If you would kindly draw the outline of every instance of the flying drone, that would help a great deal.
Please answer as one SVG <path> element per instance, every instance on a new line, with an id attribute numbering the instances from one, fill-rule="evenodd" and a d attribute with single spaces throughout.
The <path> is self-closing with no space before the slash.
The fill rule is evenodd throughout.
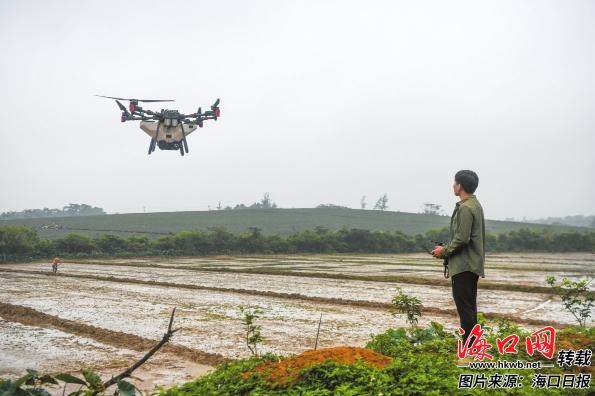
<path id="1" fill-rule="evenodd" d="M 220 117 L 219 100 L 218 98 L 210 108 L 211 110 L 203 112 L 200 106 L 196 113 L 186 115 L 178 112 L 177 110 L 163 110 L 156 112 L 140 107 L 138 103 L 167 102 L 174 102 L 170 100 L 132 99 L 95 95 L 96 96 L 115 100 L 118 106 L 122 111 L 121 118 L 121 122 L 132 121 L 139 120 L 141 129 L 151 137 L 148 154 L 151 154 L 157 146 L 162 150 L 179 150 L 182 156 L 189 152 L 186 136 L 193 132 L 198 127 L 203 128 L 203 121 L 211 119 L 216 120 Z M 119 101 L 129 101 L 128 109 Z"/>

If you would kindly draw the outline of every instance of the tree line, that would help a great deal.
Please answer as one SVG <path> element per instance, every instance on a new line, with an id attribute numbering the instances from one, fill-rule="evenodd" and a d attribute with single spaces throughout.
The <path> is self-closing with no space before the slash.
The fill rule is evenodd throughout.
<path id="1" fill-rule="evenodd" d="M 0 213 L 0 220 L 22 219 L 37 218 L 66 217 L 71 216 L 79 216 L 102 215 L 107 213 L 101 208 L 92 206 L 85 204 L 78 204 L 70 203 L 61 209 L 57 208 L 30 209 L 26 209 L 22 211 L 9 211 Z"/>
<path id="2" fill-rule="evenodd" d="M 167 255 L 196 255 L 262 253 L 401 253 L 422 252 L 432 248 L 435 242 L 447 242 L 448 228 L 430 230 L 422 234 L 408 235 L 398 231 L 376 231 L 352 228 L 329 229 L 321 226 L 296 232 L 288 236 L 274 235 L 264 235 L 258 227 L 251 227 L 246 232 L 234 233 L 222 227 L 211 228 L 207 231 L 197 230 L 187 230 L 169 234 L 155 239 L 136 235 L 126 237 L 115 235 L 103 235 L 92 237 L 76 233 L 72 233 L 53 240 L 39 238 L 36 229 L 20 226 L 0 226 L 0 261 L 21 260 L 50 257 L 55 255 L 69 257 Z M 504 233 L 486 235 L 487 251 L 492 252 L 512 251 L 547 252 L 595 252 L 595 232 L 569 231 L 554 233 L 548 230 L 520 229 Z"/>

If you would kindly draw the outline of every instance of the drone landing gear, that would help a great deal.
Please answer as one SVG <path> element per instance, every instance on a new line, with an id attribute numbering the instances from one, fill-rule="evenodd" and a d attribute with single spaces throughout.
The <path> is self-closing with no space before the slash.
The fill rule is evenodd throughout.
<path id="1" fill-rule="evenodd" d="M 160 124 L 158 122 L 156 131 L 154 139 L 152 136 L 151 140 L 148 153 L 150 155 L 154 150 L 155 152 L 155 147 L 157 143 L 157 139 L 159 135 L 159 128 Z"/>
<path id="2" fill-rule="evenodd" d="M 186 153 L 190 152 L 189 151 L 187 141 L 185 135 L 182 141 L 183 145 L 183 146 L 185 150 Z"/>
<path id="3" fill-rule="evenodd" d="M 156 140 L 155 139 L 151 139 L 149 148 L 148 152 L 149 156 L 155 149 L 156 144 Z"/>
<path id="4" fill-rule="evenodd" d="M 182 133 L 183 137 L 180 144 L 180 150 L 181 156 L 184 156 L 184 150 L 186 154 L 187 153 L 189 152 L 188 147 L 187 141 L 186 139 L 186 135 L 183 129 L 183 124 L 182 126 Z"/>

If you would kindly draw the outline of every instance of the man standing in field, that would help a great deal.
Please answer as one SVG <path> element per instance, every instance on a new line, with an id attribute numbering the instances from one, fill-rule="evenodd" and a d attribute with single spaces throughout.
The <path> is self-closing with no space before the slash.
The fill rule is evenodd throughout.
<path id="1" fill-rule="evenodd" d="M 53 260 L 52 265 L 52 270 L 54 274 L 56 274 L 58 269 L 58 265 L 61 264 L 61 260 L 57 257 L 56 256 Z"/>
<path id="2" fill-rule="evenodd" d="M 485 278 L 484 270 L 485 254 L 485 226 L 483 210 L 474 193 L 478 185 L 479 180 L 477 174 L 470 170 L 461 170 L 455 174 L 453 189 L 455 195 L 461 199 L 457 203 L 451 218 L 448 244 L 441 246 L 435 246 L 431 254 L 437 258 L 446 259 L 448 264 L 448 270 L 451 276 L 453 298 L 455 303 L 460 320 L 460 327 L 464 329 L 463 342 L 466 343 L 469 334 L 477 322 L 477 285 L 479 276 Z"/>

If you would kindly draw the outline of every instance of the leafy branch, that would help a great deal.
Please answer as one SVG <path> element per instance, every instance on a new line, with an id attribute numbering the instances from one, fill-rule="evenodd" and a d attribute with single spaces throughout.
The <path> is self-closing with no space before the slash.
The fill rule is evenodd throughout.
<path id="1" fill-rule="evenodd" d="M 588 289 L 593 279 L 590 280 L 584 279 L 576 281 L 572 281 L 566 277 L 562 278 L 560 284 L 556 284 L 556 279 L 553 275 L 546 278 L 546 283 L 551 286 L 556 293 L 561 298 L 564 308 L 574 316 L 581 327 L 585 327 L 588 320 L 591 316 L 595 301 L 595 299 Z"/>
<path id="2" fill-rule="evenodd" d="M 402 314 L 406 314 L 408 323 L 412 326 L 417 325 L 418 319 L 422 315 L 421 311 L 423 306 L 420 300 L 416 297 L 407 295 L 400 287 L 396 287 L 397 295 L 393 296 L 392 302 L 393 306 L 391 307 L 391 311 L 393 315 Z"/>
<path id="3" fill-rule="evenodd" d="M 241 304 L 239 308 L 243 316 L 242 322 L 243 322 L 245 329 L 245 338 L 246 344 L 253 356 L 258 356 L 257 345 L 264 340 L 264 338 L 261 333 L 261 326 L 255 324 L 256 319 L 260 318 L 261 314 L 263 313 L 261 309 L 252 307 L 247 307 Z"/>

